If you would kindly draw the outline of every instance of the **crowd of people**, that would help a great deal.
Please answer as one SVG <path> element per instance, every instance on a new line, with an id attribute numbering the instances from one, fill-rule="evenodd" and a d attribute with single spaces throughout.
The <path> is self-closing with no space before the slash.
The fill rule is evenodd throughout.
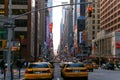
<path id="1" fill-rule="evenodd" d="M 14 68 L 20 69 L 24 67 L 27 67 L 28 63 L 29 62 L 17 60 L 15 62 L 11 63 L 10 67 L 11 65 L 11 68 L 15 67 Z M 1 74 L 3 74 L 5 70 L 7 67 L 7 63 L 3 60 L 1 60 L 0 63 Z"/>

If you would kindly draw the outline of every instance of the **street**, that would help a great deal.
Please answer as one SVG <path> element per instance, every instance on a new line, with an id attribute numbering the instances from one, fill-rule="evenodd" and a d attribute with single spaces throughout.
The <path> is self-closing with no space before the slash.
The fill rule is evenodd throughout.
<path id="1" fill-rule="evenodd" d="M 120 70 L 107 70 L 99 69 L 95 69 L 93 72 L 89 72 L 88 79 L 89 80 L 120 80 Z M 58 63 L 56 63 L 55 66 L 55 78 L 52 80 L 63 80 L 60 75 L 60 70 L 59 72 L 60 68 Z"/>
<path id="2" fill-rule="evenodd" d="M 120 70 L 115 71 L 117 70 L 113 71 L 114 70 L 105 70 L 99 69 L 101 70 L 96 69 L 98 70 L 94 70 L 94 72 L 89 72 L 89 76 L 88 80 L 120 80 Z"/>
<path id="3" fill-rule="evenodd" d="M 89 80 L 120 80 L 120 70 L 110 70 L 98 69 L 94 69 L 94 71 L 93 72 L 89 72 L 88 79 Z M 63 80 L 61 76 L 60 75 L 60 70 L 59 63 L 54 63 L 55 66 L 54 71 L 54 79 L 52 80 Z M 19 78 L 19 73 L 15 68 L 14 71 L 14 79 L 13 80 L 24 80 L 23 79 L 25 69 L 21 69 L 21 75 L 20 79 Z M 4 75 L 2 74 L 0 74 L 0 80 L 4 80 Z"/>

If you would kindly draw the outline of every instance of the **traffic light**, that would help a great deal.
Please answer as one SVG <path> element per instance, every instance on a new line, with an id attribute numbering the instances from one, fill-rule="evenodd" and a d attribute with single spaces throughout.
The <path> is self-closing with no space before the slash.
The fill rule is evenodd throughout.
<path id="1" fill-rule="evenodd" d="M 92 7 L 90 5 L 88 8 L 88 17 L 92 17 Z"/>

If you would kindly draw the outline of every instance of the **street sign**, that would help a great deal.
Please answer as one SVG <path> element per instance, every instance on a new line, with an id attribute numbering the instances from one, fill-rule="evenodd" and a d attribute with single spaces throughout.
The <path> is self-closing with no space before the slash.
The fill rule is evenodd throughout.
<path id="1" fill-rule="evenodd" d="M 11 46 L 12 44 L 11 51 L 19 51 L 20 49 L 20 42 L 18 41 L 12 41 L 12 42 Z"/>
<path id="2" fill-rule="evenodd" d="M 0 28 L 7 28 L 14 27 L 14 21 L 10 21 L 8 17 L 4 16 L 0 16 Z"/>
<path id="3" fill-rule="evenodd" d="M 5 21 L 6 23 L 8 21 L 8 17 L 4 16 L 0 16 L 0 28 L 4 28 Z"/>

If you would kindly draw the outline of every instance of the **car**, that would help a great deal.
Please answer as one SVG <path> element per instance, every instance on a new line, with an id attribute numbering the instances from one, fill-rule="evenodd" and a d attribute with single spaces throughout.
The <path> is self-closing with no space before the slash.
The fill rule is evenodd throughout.
<path id="1" fill-rule="evenodd" d="M 54 76 L 54 70 L 52 66 L 49 62 L 33 62 L 34 63 L 30 63 L 28 66 L 25 71 L 24 80 L 34 80 L 43 79 L 52 80 L 52 79 Z"/>
<path id="2" fill-rule="evenodd" d="M 82 62 L 66 62 L 62 64 L 61 69 L 61 78 L 62 76 L 64 80 L 71 80 L 72 78 L 72 80 L 76 78 L 80 78 L 84 80 L 88 80 L 88 74 L 87 69 Z"/>
<path id="3" fill-rule="evenodd" d="M 89 72 L 93 72 L 94 66 L 93 68 L 93 63 L 90 61 L 85 61 L 83 62 L 84 64 L 87 68 Z"/>
<path id="4" fill-rule="evenodd" d="M 93 68 L 96 69 L 100 68 L 99 67 L 99 65 L 94 62 L 91 64 L 93 64 Z"/>
<path id="5" fill-rule="evenodd" d="M 110 70 L 114 70 L 114 63 L 109 62 L 105 65 L 105 69 Z"/>

